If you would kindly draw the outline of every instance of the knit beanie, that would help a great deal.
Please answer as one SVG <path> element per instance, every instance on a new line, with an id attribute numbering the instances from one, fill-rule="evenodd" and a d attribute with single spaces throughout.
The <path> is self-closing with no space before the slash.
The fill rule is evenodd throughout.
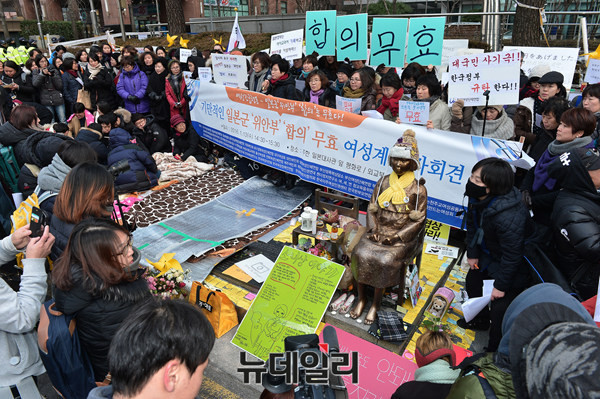
<path id="1" fill-rule="evenodd" d="M 170 120 L 171 127 L 176 127 L 177 125 L 181 123 L 185 123 L 185 120 L 182 115 L 178 114 L 174 115 L 173 115 Z"/>
<path id="2" fill-rule="evenodd" d="M 140 113 L 133 113 L 132 116 L 131 121 L 134 123 L 136 123 L 138 120 L 146 118 L 145 117 L 145 115 Z"/>

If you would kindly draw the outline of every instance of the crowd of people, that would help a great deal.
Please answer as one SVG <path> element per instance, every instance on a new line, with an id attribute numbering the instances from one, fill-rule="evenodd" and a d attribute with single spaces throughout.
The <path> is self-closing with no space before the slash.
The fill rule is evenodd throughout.
<path id="1" fill-rule="evenodd" d="M 168 152 L 180 160 L 212 161 L 226 152 L 201 139 L 192 126 L 184 70 L 198 77 L 198 68 L 211 65 L 210 53 L 223 51 L 220 45 L 180 62 L 178 49 L 146 47 L 141 54 L 131 45 L 116 53 L 108 43 L 72 53 L 59 44 L 49 57 L 35 47 L 28 52 L 29 58 L 0 60 L 0 119 L 0 145 L 12 147 L 20 170 L 18 187 L 25 197 L 35 192 L 41 208 L 49 215 L 49 225 L 40 237 L 30 238 L 30 225 L 20 228 L 0 242 L 0 256 L 6 262 L 19 251 L 25 251 L 24 269 L 18 293 L 2 282 L 0 295 L 6 315 L 0 333 L 0 351 L 9 361 L 0 373 L 0 386 L 10 387 L 17 396 L 19 381 L 43 373 L 34 332 L 42 300 L 47 296 L 45 257 L 52 259 L 51 290 L 57 309 L 67 315 L 76 315 L 81 346 L 90 358 L 95 382 L 103 382 L 111 372 L 114 386 L 93 391 L 90 397 L 112 397 L 113 391 L 124 398 L 143 397 L 156 387 L 175 393 L 178 382 L 191 383 L 182 390 L 198 387 L 214 337 L 207 331 L 207 342 L 171 342 L 173 353 L 162 353 L 144 377 L 137 374 L 142 358 L 129 358 L 123 349 L 141 335 L 133 322 L 163 324 L 159 316 L 169 312 L 193 314 L 195 310 L 153 302 L 141 269 L 130 270 L 134 253 L 129 230 L 110 220 L 115 193 L 142 191 L 157 185 L 160 173 L 151 154 Z M 593 84 L 584 89 L 580 101 L 568 101 L 563 74 L 546 65 L 534 69 L 529 76 L 523 76 L 519 104 L 497 104 L 486 107 L 467 107 L 459 100 L 449 106 L 447 92 L 436 76 L 434 67 L 410 63 L 401 71 L 381 65 L 372 69 L 365 61 L 339 62 L 333 57 L 311 54 L 290 63 L 278 55 L 256 52 L 249 57 L 247 89 L 287 100 L 304 101 L 335 109 L 336 95 L 361 100 L 361 111 L 376 110 L 388 121 L 399 123 L 399 100 L 429 102 L 428 128 L 508 140 L 523 140 L 525 150 L 537 163 L 526 172 L 494 157 L 477 162 L 465 187 L 468 272 L 465 286 L 469 296 L 481 296 L 483 279 L 494 279 L 491 306 L 469 322 L 458 320 L 462 328 L 490 330 L 487 352 L 501 354 L 487 358 L 491 364 L 512 366 L 514 389 L 534 397 L 545 397 L 552 373 L 544 381 L 528 367 L 540 358 L 514 360 L 506 342 L 518 323 L 507 326 L 507 319 L 527 310 L 518 299 L 533 289 L 532 266 L 540 277 L 550 268 L 564 278 L 571 293 L 583 301 L 594 301 L 600 275 L 600 84 Z M 395 397 L 446 397 L 464 375 L 456 366 L 450 339 L 437 331 L 423 335 L 417 343 L 418 359 L 424 367 L 413 384 L 401 386 Z M 297 178 L 264 167 L 247 168 L 239 157 L 231 157 L 245 177 L 255 174 L 266 175 L 275 184 L 293 188 Z M 564 304 L 576 308 L 583 331 L 593 322 L 568 293 Z M 547 332 L 550 326 L 543 326 L 529 338 L 556 340 L 564 331 Z M 528 253 L 533 246 L 541 247 L 548 261 L 541 264 Z M 142 307 L 149 317 L 128 318 L 132 309 Z M 185 345 L 202 345 L 201 355 L 190 353 Z M 206 330 L 206 321 L 196 314 L 196 322 Z M 530 356 L 543 354 L 541 342 Z M 554 324 L 572 321 L 557 317 Z M 163 380 L 147 379 L 158 374 Z M 553 299 L 565 297 L 556 291 Z M 509 372 L 505 377 L 512 390 Z M 172 324 L 155 333 L 164 333 Z"/>

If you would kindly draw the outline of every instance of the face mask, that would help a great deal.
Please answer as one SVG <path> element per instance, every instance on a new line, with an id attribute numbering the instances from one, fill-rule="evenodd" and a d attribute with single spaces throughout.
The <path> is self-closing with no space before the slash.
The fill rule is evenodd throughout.
<path id="1" fill-rule="evenodd" d="M 477 185 L 470 180 L 469 179 L 466 185 L 465 194 L 466 196 L 473 198 L 479 198 L 483 197 L 487 195 L 486 187 L 481 186 Z"/>

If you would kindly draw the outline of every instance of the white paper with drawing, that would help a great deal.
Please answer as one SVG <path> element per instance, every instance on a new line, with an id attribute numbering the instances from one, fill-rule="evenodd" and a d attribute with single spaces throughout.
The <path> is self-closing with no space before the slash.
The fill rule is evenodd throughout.
<path id="1" fill-rule="evenodd" d="M 265 255 L 260 254 L 255 256 L 236 263 L 237 266 L 250 276 L 256 281 L 260 283 L 264 282 L 273 267 L 274 263 L 264 256 Z"/>

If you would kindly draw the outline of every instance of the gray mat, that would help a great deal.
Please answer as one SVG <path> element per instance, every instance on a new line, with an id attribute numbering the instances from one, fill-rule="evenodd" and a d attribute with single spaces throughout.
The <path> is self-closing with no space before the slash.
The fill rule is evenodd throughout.
<path id="1" fill-rule="evenodd" d="M 156 262 L 163 253 L 175 253 L 175 259 L 182 263 L 192 256 L 199 256 L 214 247 L 230 239 L 243 236 L 252 231 L 269 224 L 285 216 L 310 196 L 312 192 L 312 186 L 301 184 L 290 190 L 274 186 L 269 182 L 256 176 L 217 198 L 163 221 L 135 231 L 133 235 L 135 245 L 142 253 L 142 257 Z"/>

